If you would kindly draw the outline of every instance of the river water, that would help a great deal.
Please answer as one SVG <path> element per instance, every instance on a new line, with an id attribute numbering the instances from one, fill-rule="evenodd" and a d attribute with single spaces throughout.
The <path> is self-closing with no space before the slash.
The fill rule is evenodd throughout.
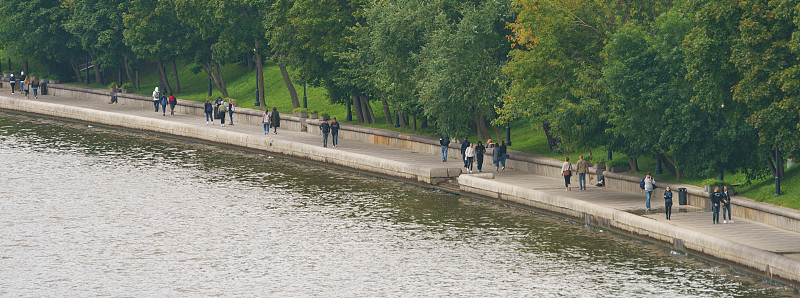
<path id="1" fill-rule="evenodd" d="M 731 269 L 606 232 L 597 231 L 563 220 L 497 204 L 272 156 L 132 132 L 0 112 L 0 296 L 490 296 L 644 296 L 653 297 L 710 296 L 790 296 L 793 290 L 734 273 Z"/>

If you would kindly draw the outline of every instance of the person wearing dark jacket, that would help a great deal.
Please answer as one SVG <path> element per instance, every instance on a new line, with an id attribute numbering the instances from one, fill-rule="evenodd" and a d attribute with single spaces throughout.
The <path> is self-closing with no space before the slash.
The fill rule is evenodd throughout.
<path id="1" fill-rule="evenodd" d="M 720 206 L 722 202 L 723 198 L 723 193 L 719 191 L 719 186 L 715 186 L 713 191 L 710 195 L 710 199 L 712 206 L 712 210 L 713 214 L 712 216 L 713 224 L 719 224 L 719 216 Z"/>
<path id="2" fill-rule="evenodd" d="M 168 102 L 170 106 L 171 114 L 173 117 L 174 115 L 174 110 L 177 103 L 177 98 L 172 95 L 171 94 L 168 98 Z"/>
<path id="3" fill-rule="evenodd" d="M 439 140 L 441 146 L 442 158 L 442 162 L 446 162 L 449 149 L 450 139 L 446 136 L 442 136 Z"/>
<path id="4" fill-rule="evenodd" d="M 16 74 L 12 73 L 10 75 L 9 81 L 11 88 L 12 94 L 16 93 L 15 92 L 15 88 L 16 80 L 15 75 Z"/>
<path id="5" fill-rule="evenodd" d="M 330 131 L 330 124 L 329 124 L 327 119 L 320 125 L 320 129 L 322 133 L 323 139 L 323 147 L 327 147 L 328 136 Z"/>
<path id="6" fill-rule="evenodd" d="M 502 166 L 502 171 L 503 170 L 505 169 L 506 158 L 508 157 L 507 150 L 507 146 L 505 142 L 506 141 L 501 141 L 501 143 L 496 150 L 498 150 L 498 158 L 495 164 L 496 165 L 498 172 L 501 168 L 499 167 Z"/>
<path id="7" fill-rule="evenodd" d="M 271 115 L 271 126 L 273 127 L 274 133 L 275 134 L 277 134 L 277 128 L 280 127 L 280 115 L 278 112 L 276 107 L 273 107 L 273 109 Z"/>
<path id="8" fill-rule="evenodd" d="M 481 141 L 479 141 L 475 147 L 475 154 L 478 172 L 482 172 L 482 166 L 484 159 L 484 155 L 486 151 L 486 147 L 484 146 L 483 145 Z"/>
<path id="9" fill-rule="evenodd" d="M 228 111 L 230 119 L 230 124 L 228 125 L 234 125 L 233 120 L 233 116 L 236 104 L 233 99 L 229 99 L 228 104 Z"/>
<path id="10" fill-rule="evenodd" d="M 733 223 L 731 209 L 731 196 L 728 191 L 727 186 L 723 186 L 723 190 L 722 192 L 723 196 L 723 200 L 721 204 L 722 210 L 723 223 Z M 726 212 L 727 214 L 727 219 L 726 216 Z"/>
<path id="11" fill-rule="evenodd" d="M 333 144 L 334 147 L 338 147 L 338 133 L 340 126 L 339 122 L 337 121 L 336 117 L 334 117 L 332 123 L 330 124 L 332 140 Z"/>
<path id="12" fill-rule="evenodd" d="M 160 101 L 162 112 L 162 116 L 165 116 L 166 112 L 166 107 L 168 103 L 168 99 L 166 95 L 162 95 Z"/>
<path id="13" fill-rule="evenodd" d="M 666 219 L 669 220 L 671 219 L 671 210 L 673 203 L 672 199 L 673 195 L 669 186 L 668 185 L 665 189 L 664 195 L 665 205 L 665 211 Z"/>
<path id="14" fill-rule="evenodd" d="M 468 165 L 465 153 L 466 149 L 470 147 L 471 144 L 470 143 L 467 138 L 466 136 L 461 144 L 461 149 L 462 161 L 466 169 Z"/>
<path id="15" fill-rule="evenodd" d="M 209 122 L 210 120 L 212 125 L 213 125 L 213 118 L 214 120 L 213 114 L 214 110 L 213 106 L 210 101 L 210 99 L 206 99 L 206 101 L 204 105 L 204 110 L 206 117 L 207 123 L 206 123 L 208 126 Z"/>

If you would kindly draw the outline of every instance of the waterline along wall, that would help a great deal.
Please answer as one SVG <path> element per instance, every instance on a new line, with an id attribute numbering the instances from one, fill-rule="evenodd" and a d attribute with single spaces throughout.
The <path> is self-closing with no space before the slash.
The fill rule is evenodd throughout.
<path id="1" fill-rule="evenodd" d="M 282 154 L 431 184 L 436 184 L 456 178 L 462 191 L 514 202 L 584 220 L 589 224 L 631 233 L 669 244 L 677 249 L 696 252 L 744 266 L 769 276 L 800 284 L 800 262 L 783 256 L 735 243 L 614 209 L 570 198 L 516 186 L 472 175 L 461 175 L 460 168 L 444 168 L 434 169 L 342 150 L 332 150 L 318 146 L 254 136 L 230 131 L 210 130 L 204 127 L 145 117 L 0 96 L 0 109 L 47 115 L 147 131 L 151 131 Z M 340 138 L 424 153 L 440 154 L 439 139 L 344 124 L 340 132 Z M 737 216 L 800 232 L 800 217 L 798 211 L 742 199 L 733 201 L 737 204 L 733 209 Z M 507 164 L 508 168 L 545 176 L 559 176 L 561 161 L 512 151 Z M 68 85 L 50 84 L 50 94 L 108 102 L 110 91 Z M 596 168 L 590 177 L 602 173 L 606 174 L 607 187 L 618 190 L 639 192 L 638 183 L 641 178 L 627 174 L 604 172 Z M 318 125 L 319 121 L 282 114 L 281 129 L 319 134 L 318 129 L 307 129 Z M 119 103 L 151 110 L 153 102 L 149 96 L 130 94 L 119 94 Z M 236 123 L 261 124 L 262 112 L 249 109 L 239 109 L 235 115 Z M 693 186 L 672 185 L 674 189 L 685 186 L 689 191 L 689 204 L 703 208 L 707 205 L 704 190 Z M 203 116 L 203 103 L 180 100 L 175 112 Z M 452 143 L 450 152 L 453 157 L 460 155 L 458 144 Z M 492 158 L 485 158 L 487 166 Z"/>

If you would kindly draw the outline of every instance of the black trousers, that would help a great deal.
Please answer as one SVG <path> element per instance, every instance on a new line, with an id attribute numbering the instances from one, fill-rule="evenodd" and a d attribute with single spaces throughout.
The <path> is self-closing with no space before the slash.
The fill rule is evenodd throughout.
<path id="1" fill-rule="evenodd" d="M 666 219 L 670 219 L 671 215 L 671 210 L 673 203 L 670 201 L 666 202 L 665 203 L 665 209 Z"/>

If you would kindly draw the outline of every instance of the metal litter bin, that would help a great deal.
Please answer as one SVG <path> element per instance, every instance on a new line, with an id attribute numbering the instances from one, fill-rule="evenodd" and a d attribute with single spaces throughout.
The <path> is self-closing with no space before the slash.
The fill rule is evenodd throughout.
<path id="1" fill-rule="evenodd" d="M 678 189 L 679 201 L 679 205 L 687 205 L 688 203 L 688 193 L 686 188 L 680 188 Z"/>
<path id="2" fill-rule="evenodd" d="M 48 94 L 47 87 L 47 83 L 41 83 L 40 86 L 40 91 L 41 95 L 46 95 Z"/>

